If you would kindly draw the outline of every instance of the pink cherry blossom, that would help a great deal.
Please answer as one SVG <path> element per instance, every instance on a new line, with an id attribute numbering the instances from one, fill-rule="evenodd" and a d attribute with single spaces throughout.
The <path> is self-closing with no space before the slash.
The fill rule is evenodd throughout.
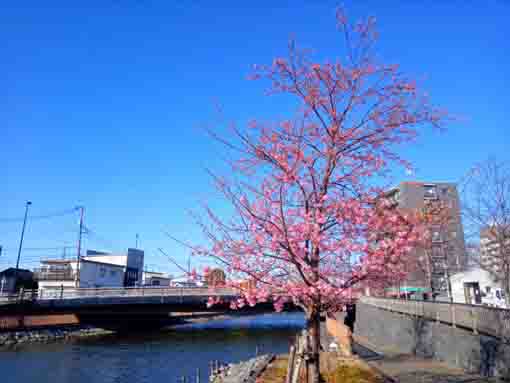
<path id="1" fill-rule="evenodd" d="M 409 163 L 399 155 L 401 148 L 412 145 L 421 130 L 428 126 L 439 127 L 447 116 L 442 110 L 434 107 L 419 91 L 416 83 L 402 74 L 395 65 L 377 63 L 371 53 L 371 47 L 376 38 L 374 18 L 351 26 L 343 12 L 338 11 L 337 21 L 349 43 L 348 59 L 317 63 L 292 42 L 288 58 L 276 58 L 271 65 L 256 65 L 254 78 L 269 80 L 269 95 L 285 94 L 284 104 L 291 100 L 295 101 L 295 111 L 290 117 L 270 123 L 252 119 L 245 128 L 233 126 L 231 135 L 220 141 L 235 152 L 230 181 L 214 175 L 218 189 L 233 208 L 228 214 L 220 214 L 207 207 L 207 220 L 197 220 L 210 244 L 209 248 L 193 247 L 194 253 L 212 257 L 232 276 L 227 285 L 239 290 L 242 297 L 230 304 L 233 309 L 271 300 L 277 310 L 281 310 L 286 302 L 291 302 L 303 308 L 309 320 L 310 330 L 317 327 L 319 313 L 337 310 L 360 294 L 365 287 L 380 291 L 395 279 L 405 276 L 407 254 L 423 239 L 424 233 L 420 219 L 413 214 L 395 209 L 380 185 L 385 176 L 395 167 L 410 167 Z M 317 339 L 313 338 L 313 353 L 317 352 Z M 232 282 L 241 278 L 250 283 Z M 208 304 L 215 304 L 217 300 L 210 299 Z"/>

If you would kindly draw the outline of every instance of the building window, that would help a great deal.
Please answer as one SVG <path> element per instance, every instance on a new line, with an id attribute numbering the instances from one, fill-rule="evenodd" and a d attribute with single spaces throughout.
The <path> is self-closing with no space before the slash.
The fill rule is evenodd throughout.
<path id="1" fill-rule="evenodd" d="M 441 242 L 441 233 L 439 228 L 432 228 L 431 231 L 431 238 L 432 242 L 436 243 Z"/>
<path id="2" fill-rule="evenodd" d="M 117 274 L 116 270 L 110 270 L 110 276 L 112 276 L 112 277 L 116 275 Z"/>
<path id="3" fill-rule="evenodd" d="M 424 198 L 427 199 L 437 199 L 437 190 L 436 185 L 424 185 Z"/>
<path id="4" fill-rule="evenodd" d="M 104 267 L 100 267 L 100 277 L 103 278 L 106 276 L 106 268 Z"/>
<path id="5" fill-rule="evenodd" d="M 158 280 L 152 280 L 152 286 L 160 286 L 160 281 Z"/>
<path id="6" fill-rule="evenodd" d="M 488 295 L 491 291 L 491 287 L 490 286 L 486 286 L 486 292 Z"/>

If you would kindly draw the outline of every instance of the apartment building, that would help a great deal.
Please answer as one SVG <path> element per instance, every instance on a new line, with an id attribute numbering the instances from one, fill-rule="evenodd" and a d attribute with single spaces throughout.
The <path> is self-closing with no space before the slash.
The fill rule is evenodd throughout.
<path id="1" fill-rule="evenodd" d="M 405 281 L 401 281 L 400 286 L 410 292 L 424 292 L 432 289 L 436 292 L 447 292 L 446 274 L 452 275 L 465 269 L 467 260 L 463 228 L 461 219 L 460 202 L 456 184 L 444 182 L 403 182 L 388 191 L 387 197 L 394 202 L 394 206 L 402 211 L 417 212 L 422 212 L 434 204 L 446 207 L 448 219 L 441 224 L 433 224 L 429 225 L 431 239 L 429 248 L 415 248 L 409 257 L 408 266 L 409 273 Z"/>
<path id="2" fill-rule="evenodd" d="M 482 267 L 490 272 L 499 279 L 504 279 L 504 276 L 510 274 L 510 227 L 494 226 L 483 228 L 480 232 L 480 262 Z"/>

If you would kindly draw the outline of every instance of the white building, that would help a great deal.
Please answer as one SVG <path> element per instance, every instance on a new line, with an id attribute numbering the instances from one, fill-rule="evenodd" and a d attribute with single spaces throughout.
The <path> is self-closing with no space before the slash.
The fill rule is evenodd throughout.
<path id="1" fill-rule="evenodd" d="M 163 273 L 151 271 L 144 271 L 143 274 L 143 285 L 146 286 L 154 286 L 169 287 L 171 284 L 172 279 L 171 276 L 169 276 Z"/>
<path id="2" fill-rule="evenodd" d="M 88 250 L 86 256 L 82 257 L 82 259 L 117 265 L 124 267 L 125 277 L 124 286 L 133 286 L 141 284 L 143 279 L 144 253 L 142 250 L 129 248 L 128 249 L 126 254 L 113 254 Z"/>
<path id="3" fill-rule="evenodd" d="M 462 303 L 478 305 L 487 305 L 495 307 L 505 307 L 504 293 L 500 284 L 496 282 L 492 276 L 488 271 L 478 268 L 474 268 L 467 271 L 451 276 L 452 293 L 453 299 L 455 303 Z"/>
<path id="4" fill-rule="evenodd" d="M 127 254 L 121 254 L 117 255 L 92 251 L 87 251 L 87 255 L 80 258 L 79 263 L 76 259 L 62 260 L 56 259 L 42 260 L 40 268 L 35 271 L 34 276 L 38 280 L 39 290 L 59 290 L 73 288 L 86 288 L 119 287 L 134 286 L 141 283 L 143 272 L 144 252 L 136 249 L 128 249 Z"/>
<path id="5" fill-rule="evenodd" d="M 125 275 L 123 266 L 90 260 L 82 259 L 78 268 L 77 260 L 42 260 L 40 268 L 36 270 L 35 275 L 38 281 L 38 286 L 39 290 L 49 290 L 75 288 L 123 287 Z"/>

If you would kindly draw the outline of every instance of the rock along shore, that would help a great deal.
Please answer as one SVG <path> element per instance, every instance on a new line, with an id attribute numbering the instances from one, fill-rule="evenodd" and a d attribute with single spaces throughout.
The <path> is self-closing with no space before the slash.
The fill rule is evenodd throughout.
<path id="1" fill-rule="evenodd" d="M 57 328 L 53 328 L 35 329 L 14 331 L 10 332 L 0 333 L 0 349 L 26 343 L 45 342 L 50 342 L 60 340 L 70 339 L 111 334 L 111 331 L 90 327 L 59 327 Z"/>
<path id="2" fill-rule="evenodd" d="M 215 374 L 211 375 L 210 380 L 211 383 L 255 383 L 256 379 L 274 358 L 274 355 L 270 354 L 266 354 L 235 364 L 230 364 Z"/>

